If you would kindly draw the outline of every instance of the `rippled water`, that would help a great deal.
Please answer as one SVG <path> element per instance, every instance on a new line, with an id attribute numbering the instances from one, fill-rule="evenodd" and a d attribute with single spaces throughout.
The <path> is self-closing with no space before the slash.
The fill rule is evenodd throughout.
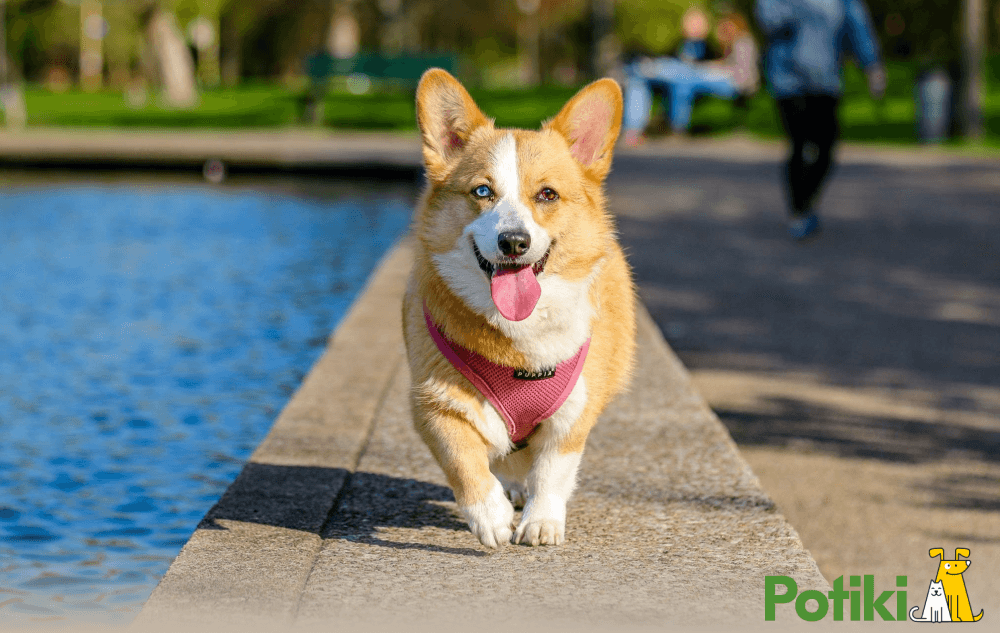
<path id="1" fill-rule="evenodd" d="M 407 227 L 410 206 L 404 196 L 318 200 L 273 193 L 213 189 L 206 186 L 58 186 L 54 188 L 21 188 L 0 192 L 0 575 L 0 622 L 63 618 L 103 622 L 129 622 L 207 510 L 230 483 L 312 363 L 379 258 Z"/>

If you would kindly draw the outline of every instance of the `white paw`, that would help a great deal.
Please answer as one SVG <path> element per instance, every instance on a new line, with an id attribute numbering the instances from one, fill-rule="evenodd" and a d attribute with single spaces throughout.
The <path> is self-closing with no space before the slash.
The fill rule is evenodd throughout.
<path id="1" fill-rule="evenodd" d="M 514 534 L 514 542 L 518 544 L 539 545 L 561 545 L 565 539 L 565 501 L 556 495 L 548 494 L 541 498 L 537 496 L 530 499 L 525 507 L 523 517 Z"/>
<path id="2" fill-rule="evenodd" d="M 459 507 L 468 522 L 470 529 L 484 546 L 491 548 L 496 548 L 509 544 L 513 531 L 514 510 L 507 498 L 500 483 L 496 482 L 487 499 L 479 503 Z"/>
<path id="3" fill-rule="evenodd" d="M 526 505 L 527 499 L 527 492 L 526 488 L 522 483 L 505 481 L 503 483 L 506 496 L 515 509 L 521 509 Z"/>

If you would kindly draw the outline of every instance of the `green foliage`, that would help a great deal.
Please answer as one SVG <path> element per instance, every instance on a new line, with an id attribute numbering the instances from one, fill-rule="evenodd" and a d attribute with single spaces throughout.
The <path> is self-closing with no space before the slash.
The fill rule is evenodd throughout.
<path id="1" fill-rule="evenodd" d="M 108 23 L 108 32 L 104 42 L 104 55 L 110 68 L 129 68 L 137 63 L 142 53 L 143 41 L 141 26 L 134 6 L 125 2 L 104 3 L 103 16 Z"/>
<path id="2" fill-rule="evenodd" d="M 617 31 L 624 50 L 659 55 L 671 53 L 681 40 L 681 18 L 688 8 L 695 5 L 705 7 L 708 3 L 704 0 L 620 0 L 617 4 L 616 13 Z"/>
<path id="3" fill-rule="evenodd" d="M 98 127 L 123 128 L 139 127 L 154 128 L 211 128 L 224 129 L 247 128 L 272 128 L 293 124 L 296 119 L 296 96 L 285 89 L 266 86 L 204 92 L 197 107 L 189 110 L 178 110 L 159 106 L 155 102 L 142 108 L 129 108 L 120 92 L 106 91 L 86 93 L 75 90 L 61 95 L 30 86 L 25 95 L 29 125 L 43 126 Z"/>
<path id="4" fill-rule="evenodd" d="M 75 91 L 57 95 L 32 85 L 25 91 L 29 125 L 48 126 L 191 128 L 272 128 L 296 125 L 303 108 L 302 93 L 270 85 L 249 85 L 235 89 L 204 91 L 197 107 L 183 112 L 159 106 L 154 95 L 143 108 L 130 108 L 121 93 L 110 91 L 89 94 Z M 840 110 L 842 138 L 849 141 L 873 141 L 916 144 L 915 127 L 914 83 L 919 63 L 894 61 L 889 64 L 889 82 L 885 101 L 875 102 L 867 94 L 864 75 L 850 64 L 845 73 L 845 91 Z M 412 91 L 381 89 L 358 96 L 343 92 L 332 92 L 326 97 L 324 124 L 331 128 L 409 130 L 416 128 Z M 696 102 L 692 118 L 692 135 L 727 133 L 741 129 L 769 138 L 783 135 L 773 100 L 762 91 L 740 108 L 730 101 L 707 97 Z M 475 101 L 503 127 L 537 128 L 542 121 L 554 115 L 575 92 L 575 87 L 543 87 L 530 90 L 471 90 Z M 984 106 L 988 144 L 1000 145 L 1000 83 L 994 74 Z M 1000 68 L 1000 54 L 989 59 L 990 68 Z"/>

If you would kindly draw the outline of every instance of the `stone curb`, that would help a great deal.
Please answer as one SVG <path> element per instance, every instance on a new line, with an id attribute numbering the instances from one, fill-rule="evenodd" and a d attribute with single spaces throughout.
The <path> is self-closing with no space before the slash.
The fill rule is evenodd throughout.
<path id="1" fill-rule="evenodd" d="M 0 163 L 11 165 L 101 165 L 123 167 L 149 166 L 166 167 L 199 167 L 209 160 L 217 159 L 232 167 L 255 169 L 315 170 L 344 169 L 422 170 L 419 136 L 416 132 L 369 132 L 298 129 L 237 131 L 193 130 L 48 128 L 29 128 L 0 135 Z M 675 138 L 655 139 L 637 148 L 619 147 L 615 153 L 621 157 L 648 159 L 667 157 L 705 158 L 739 162 L 776 162 L 782 160 L 786 151 L 784 141 L 760 139 L 742 133 L 719 137 Z M 877 144 L 840 143 L 837 161 L 844 164 L 876 164 L 906 167 L 995 163 L 1000 152 L 988 149 L 962 151 L 934 146 L 897 147 Z"/>
<path id="2" fill-rule="evenodd" d="M 344 168 L 414 170 L 422 169 L 419 141 L 416 133 L 375 133 L 319 131 L 299 129 L 242 131 L 184 130 L 121 130 L 62 128 L 29 128 L 0 134 L 0 162 L 16 165 L 91 165 L 126 167 L 146 166 L 163 167 L 200 167 L 210 160 L 220 160 L 230 167 L 257 169 L 319 170 Z"/>
<path id="3" fill-rule="evenodd" d="M 312 370 L 241 473 L 186 544 L 132 626 L 140 629 L 220 623 L 275 628 L 354 625 L 363 628 L 382 619 L 406 625 L 468 626 L 472 622 L 493 629 L 551 621 L 592 625 L 763 625 L 764 575 L 793 575 L 801 590 L 829 587 L 793 529 L 775 509 L 720 422 L 690 385 L 689 376 L 641 306 L 639 370 L 631 392 L 611 406 L 590 438 L 577 494 L 571 502 L 567 545 L 557 548 L 512 547 L 487 555 L 461 522 L 439 469 L 410 426 L 407 394 L 409 381 L 400 328 L 400 302 L 413 252 L 408 238 L 386 255 Z"/>

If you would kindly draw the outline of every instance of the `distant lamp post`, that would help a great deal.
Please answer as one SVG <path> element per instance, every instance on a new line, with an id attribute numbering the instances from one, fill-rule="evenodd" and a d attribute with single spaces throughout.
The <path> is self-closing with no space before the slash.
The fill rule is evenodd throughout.
<path id="1" fill-rule="evenodd" d="M 526 86 L 536 86 L 540 80 L 540 27 L 537 16 L 541 4 L 540 0 L 516 0 L 516 4 L 521 15 L 518 24 L 518 31 L 520 67 L 520 82 Z"/>
<path id="2" fill-rule="evenodd" d="M 108 30 L 108 23 L 104 20 L 102 3 L 98 0 L 84 0 L 80 3 L 81 19 L 80 60 L 80 82 L 82 89 L 88 92 L 98 91 L 103 85 L 103 42 Z"/>

